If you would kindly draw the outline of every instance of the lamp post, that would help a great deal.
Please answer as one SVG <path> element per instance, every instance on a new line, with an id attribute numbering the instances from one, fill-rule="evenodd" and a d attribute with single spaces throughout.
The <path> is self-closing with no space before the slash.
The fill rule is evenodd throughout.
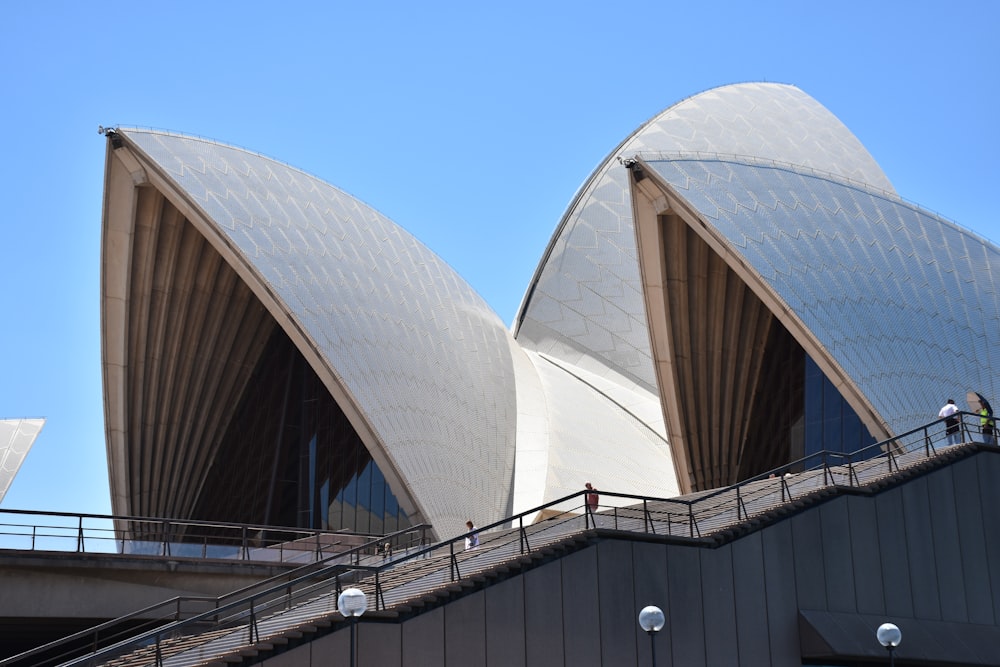
<path id="1" fill-rule="evenodd" d="M 901 642 L 901 631 L 895 624 L 886 622 L 879 626 L 876 632 L 876 636 L 880 644 L 888 650 L 890 667 L 894 667 L 894 650 Z"/>
<path id="2" fill-rule="evenodd" d="M 344 590 L 338 597 L 337 606 L 341 614 L 350 621 L 350 665 L 354 667 L 356 663 L 355 636 L 357 619 L 367 610 L 367 598 L 364 592 L 357 588 L 352 587 Z"/>
<path id="3" fill-rule="evenodd" d="M 652 666 L 656 667 L 656 659 L 654 635 L 664 627 L 665 623 L 665 617 L 663 611 L 657 606 L 650 605 L 643 608 L 639 613 L 638 620 L 641 628 L 650 636 L 651 646 Z"/>

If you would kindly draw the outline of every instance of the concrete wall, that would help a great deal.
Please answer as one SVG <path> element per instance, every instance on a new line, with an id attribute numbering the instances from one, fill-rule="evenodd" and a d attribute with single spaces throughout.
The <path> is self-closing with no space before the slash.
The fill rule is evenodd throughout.
<path id="1" fill-rule="evenodd" d="M 250 585 L 289 569 L 281 567 L 207 561 L 164 560 L 159 558 L 141 558 L 106 555 L 49 554 L 0 551 L 0 628 L 5 618 L 23 618 L 56 619 L 61 618 L 112 619 L 181 595 L 203 595 L 215 597 Z"/>

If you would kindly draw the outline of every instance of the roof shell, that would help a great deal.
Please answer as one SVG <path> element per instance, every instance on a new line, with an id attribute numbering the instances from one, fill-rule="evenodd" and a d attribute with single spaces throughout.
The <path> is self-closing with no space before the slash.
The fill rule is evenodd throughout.
<path id="1" fill-rule="evenodd" d="M 377 211 L 323 181 L 268 158 L 244 150 L 199 139 L 158 132 L 127 129 L 118 131 L 141 160 L 165 179 L 168 198 L 180 200 L 183 210 L 199 211 L 201 230 L 214 242 L 228 262 L 250 277 L 250 286 L 283 328 L 310 348 L 320 362 L 313 370 L 330 386 L 348 395 L 359 417 L 376 437 L 365 442 L 379 460 L 388 460 L 425 519 L 441 530 L 459 530 L 468 516 L 497 517 L 509 510 L 514 458 L 515 398 L 509 332 L 488 305 L 447 265 L 411 235 Z"/>
<path id="2" fill-rule="evenodd" d="M 0 420 L 0 501 L 5 496 L 28 453 L 44 426 L 45 419 L 37 418 L 33 419 L 12 419 Z"/>
<path id="3" fill-rule="evenodd" d="M 948 396 L 961 395 L 969 385 L 993 396 L 1000 389 L 991 370 L 1000 350 L 1000 248 L 949 222 L 885 192 L 818 172 L 761 161 L 726 159 L 653 158 L 643 160 L 723 238 L 734 256 L 756 273 L 764 287 L 801 323 L 800 341 L 815 359 L 829 357 L 879 414 L 891 432 L 901 433 L 926 423 Z M 803 334 L 819 345 L 802 340 Z"/>
<path id="4" fill-rule="evenodd" d="M 647 122 L 606 158 L 580 190 L 558 226 L 534 276 L 515 321 L 515 336 L 522 346 L 583 366 L 592 372 L 618 376 L 656 393 L 656 388 L 637 255 L 626 170 L 617 158 L 655 151 L 705 157 L 736 155 L 802 166 L 892 192 L 892 185 L 859 140 L 828 110 L 793 85 L 771 83 L 747 83 L 715 88 L 677 103 Z"/>

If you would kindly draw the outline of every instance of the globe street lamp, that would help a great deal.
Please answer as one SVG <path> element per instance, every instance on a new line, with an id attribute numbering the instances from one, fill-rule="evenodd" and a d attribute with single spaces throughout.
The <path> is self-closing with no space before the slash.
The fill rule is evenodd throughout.
<path id="1" fill-rule="evenodd" d="M 350 663 L 352 667 L 356 664 L 355 636 L 357 619 L 367 610 L 367 598 L 364 592 L 357 588 L 352 587 L 344 590 L 338 597 L 337 604 L 338 611 L 346 618 L 350 620 Z"/>
<path id="2" fill-rule="evenodd" d="M 654 635 L 664 627 L 665 623 L 665 617 L 663 612 L 659 607 L 651 605 L 643 608 L 640 612 L 638 617 L 638 621 L 641 627 L 650 636 L 651 646 L 652 666 L 656 667 L 656 659 Z"/>
<path id="3" fill-rule="evenodd" d="M 880 644 L 887 649 L 889 653 L 890 667 L 894 667 L 894 650 L 901 642 L 901 631 L 895 624 L 886 622 L 880 625 L 876 632 L 876 636 Z"/>

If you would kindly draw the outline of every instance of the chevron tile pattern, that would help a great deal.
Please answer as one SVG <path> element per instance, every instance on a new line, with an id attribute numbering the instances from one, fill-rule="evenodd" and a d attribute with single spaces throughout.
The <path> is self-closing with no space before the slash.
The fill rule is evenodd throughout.
<path id="1" fill-rule="evenodd" d="M 640 279 L 626 169 L 616 159 L 644 152 L 659 151 L 692 155 L 741 155 L 799 165 L 891 191 L 892 185 L 856 137 L 824 107 L 793 85 L 757 83 L 721 87 L 683 100 L 649 121 L 618 147 L 587 181 L 562 221 L 537 271 L 519 316 L 516 337 L 521 345 L 607 375 L 619 375 L 655 394 L 656 390 Z"/>
<path id="2" fill-rule="evenodd" d="M 341 191 L 309 175 L 259 155 L 197 139 L 153 132 L 124 129 L 121 133 L 138 146 L 216 228 L 233 254 L 225 260 L 256 275 L 258 289 L 275 295 L 269 308 L 284 310 L 293 326 L 303 331 L 326 366 L 326 372 L 356 403 L 428 516 L 436 517 L 440 528 L 460 532 L 467 516 L 495 516 L 508 507 L 514 456 L 515 398 L 509 332 L 488 305 L 446 264 L 395 223 Z"/>
<path id="3" fill-rule="evenodd" d="M 963 378 L 970 386 L 995 391 L 993 372 L 1000 349 L 1000 250 L 952 223 L 889 194 L 825 175 L 748 160 L 650 160 L 645 162 L 699 212 L 812 334 L 899 434 L 926 422 L 940 398 L 956 393 L 955 378 Z"/>
<path id="4" fill-rule="evenodd" d="M 37 417 L 37 419 L 16 419 L 0 420 L 0 500 L 3 499 L 32 446 L 43 428 L 45 420 Z"/>

